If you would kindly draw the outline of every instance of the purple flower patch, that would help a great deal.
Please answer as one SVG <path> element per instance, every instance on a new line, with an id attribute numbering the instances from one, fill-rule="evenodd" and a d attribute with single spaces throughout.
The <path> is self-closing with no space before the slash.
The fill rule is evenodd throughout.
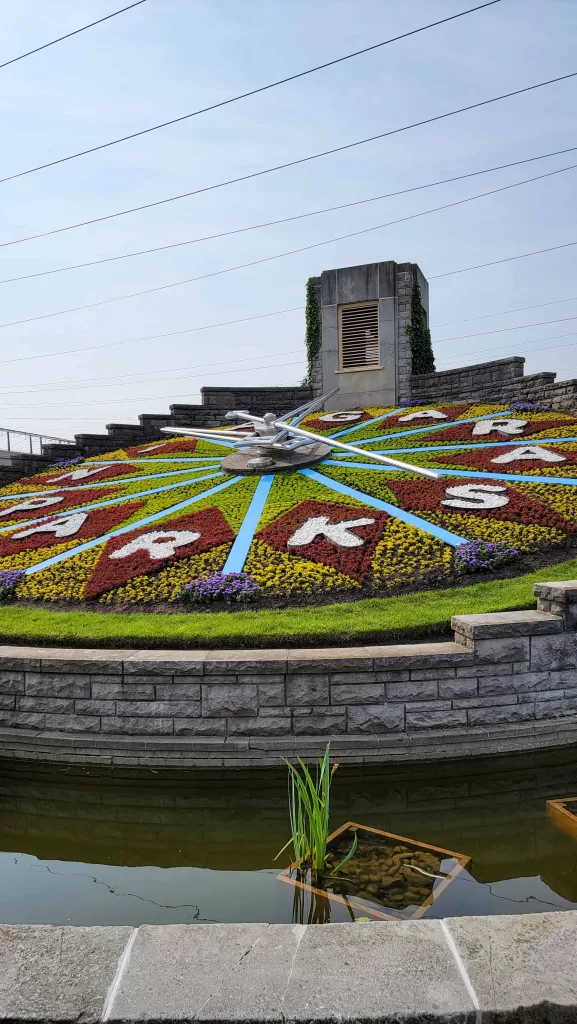
<path id="1" fill-rule="evenodd" d="M 539 404 L 528 402 L 522 402 L 518 402 L 512 403 L 510 407 L 515 410 L 540 411 L 547 411 L 550 407 L 546 405 Z"/>
<path id="2" fill-rule="evenodd" d="M 463 543 L 454 549 L 455 559 L 455 568 L 458 574 L 471 573 L 496 569 L 512 561 L 519 556 L 520 552 L 504 542 L 489 542 L 477 539 Z"/>
<path id="3" fill-rule="evenodd" d="M 15 590 L 18 584 L 24 580 L 26 573 L 22 570 L 0 570 L 0 600 L 5 600 L 15 596 Z"/>
<path id="4" fill-rule="evenodd" d="M 67 468 L 78 464 L 84 461 L 84 459 L 81 455 L 70 459 L 58 461 L 53 464 L 52 468 Z"/>
<path id="5" fill-rule="evenodd" d="M 186 602 L 199 603 L 223 602 L 227 603 L 246 602 L 253 600 L 261 593 L 261 587 L 248 575 L 244 573 L 231 573 L 217 572 L 207 576 L 198 578 L 183 586 L 178 596 L 178 600 Z"/>

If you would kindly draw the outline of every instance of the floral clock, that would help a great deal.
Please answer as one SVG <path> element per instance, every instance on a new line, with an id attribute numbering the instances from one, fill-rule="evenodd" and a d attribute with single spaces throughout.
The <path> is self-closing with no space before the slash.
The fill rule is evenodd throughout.
<path id="1" fill-rule="evenodd" d="M 359 409 L 309 414 L 300 425 L 329 441 L 339 439 L 361 450 L 354 453 L 333 448 L 314 466 L 248 476 L 228 472 L 220 465 L 234 446 L 223 431 L 222 439 L 172 437 L 60 466 L 0 490 L 0 598 L 8 588 L 23 599 L 75 601 L 119 605 L 176 600 L 186 585 L 216 573 L 244 574 L 267 595 L 305 601 L 324 594 L 383 593 L 407 585 L 446 585 L 454 574 L 477 568 L 493 568 L 507 559 L 565 544 L 577 528 L 577 416 L 528 405 L 463 404 Z M 370 459 L 371 452 L 408 461 L 415 471 L 395 468 Z M 419 469 L 434 470 L 437 478 L 420 476 Z"/>

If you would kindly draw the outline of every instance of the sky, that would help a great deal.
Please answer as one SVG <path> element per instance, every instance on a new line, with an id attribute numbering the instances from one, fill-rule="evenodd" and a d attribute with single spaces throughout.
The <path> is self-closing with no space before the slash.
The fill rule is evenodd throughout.
<path id="1" fill-rule="evenodd" d="M 577 377 L 577 246 L 461 274 L 437 275 L 577 240 L 576 169 L 342 241 L 329 240 L 577 163 L 576 152 L 314 217 L 81 269 L 5 283 L 8 279 L 216 234 L 424 184 L 577 145 L 577 77 L 289 169 L 111 220 L 15 245 L 5 242 L 210 185 L 389 130 L 576 70 L 577 8 L 573 0 L 502 0 L 491 7 L 214 111 L 72 161 L 0 184 L 0 425 L 67 439 L 80 432 L 103 432 L 106 424 L 136 422 L 140 413 L 167 413 L 171 402 L 199 402 L 200 386 L 297 384 L 304 376 L 304 286 L 308 277 L 330 268 L 384 260 L 417 262 L 430 282 L 430 317 L 438 369 L 525 354 L 525 373 L 555 370 L 560 379 Z M 1 70 L 2 177 L 182 115 L 471 7 L 475 0 L 319 0 L 312 4 L 303 0 L 148 0 L 139 7 Z M 0 62 L 122 7 L 122 0 L 21 0 L 5 7 L 0 28 Z M 63 315 L 45 315 L 208 274 L 213 277 Z M 306 246 L 315 248 L 222 274 L 224 270 Z"/>

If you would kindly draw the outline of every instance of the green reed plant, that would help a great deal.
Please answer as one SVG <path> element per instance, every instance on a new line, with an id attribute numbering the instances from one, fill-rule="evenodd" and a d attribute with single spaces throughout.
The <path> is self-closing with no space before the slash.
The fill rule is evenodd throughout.
<path id="1" fill-rule="evenodd" d="M 326 860 L 329 825 L 330 793 L 331 783 L 339 764 L 330 765 L 330 744 L 327 744 L 323 757 L 319 760 L 314 776 L 303 761 L 299 757 L 296 766 L 284 758 L 288 771 L 288 791 L 291 837 L 277 855 L 276 860 L 291 844 L 297 868 L 309 868 L 316 872 L 324 870 Z"/>

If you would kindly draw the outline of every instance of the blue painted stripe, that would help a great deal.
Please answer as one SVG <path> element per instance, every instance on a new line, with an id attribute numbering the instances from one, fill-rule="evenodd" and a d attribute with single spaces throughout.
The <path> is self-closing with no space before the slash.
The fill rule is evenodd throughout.
<path id="1" fill-rule="evenodd" d="M 224 573 L 236 573 L 242 571 L 263 510 L 265 505 L 274 479 L 274 474 L 261 476 L 242 524 L 223 568 Z"/>
<path id="2" fill-rule="evenodd" d="M 363 444 L 376 443 L 382 441 L 386 441 L 400 437 L 426 432 L 442 430 L 452 427 L 461 425 L 486 419 L 498 419 L 511 414 L 508 410 L 498 414 L 494 413 L 477 417 L 473 417 L 440 424 L 436 423 L 416 428 L 412 428 L 401 432 L 373 437 L 363 438 L 356 441 L 356 444 Z"/>
<path id="3" fill-rule="evenodd" d="M 208 469 L 213 470 L 213 466 L 209 465 L 176 470 L 142 476 L 125 476 L 112 480 L 98 481 L 95 477 L 92 483 L 79 485 L 70 487 L 46 488 L 42 491 L 20 492 L 6 496 L 0 496 L 0 501 L 8 501 L 58 493 L 74 491 L 91 490 L 102 487 L 113 487 L 125 484 L 169 477 L 179 474 L 187 474 L 201 472 Z"/>
<path id="4" fill-rule="evenodd" d="M 334 491 L 359 500 L 364 504 L 386 512 L 391 516 L 434 536 L 444 542 L 454 547 L 466 542 L 466 538 L 454 534 L 396 506 L 326 477 L 311 469 L 304 469 L 299 472 Z"/>
<path id="5" fill-rule="evenodd" d="M 462 444 L 384 449 L 375 450 L 377 454 L 424 453 L 442 451 L 459 451 L 485 449 L 489 448 L 534 445 L 547 446 L 552 445 L 577 442 L 577 437 L 553 438 L 536 438 L 526 437 L 519 440 L 466 444 Z M 352 454 L 335 452 L 334 457 L 340 459 L 349 459 L 357 457 Z"/>
<path id="6" fill-rule="evenodd" d="M 453 477 L 491 479 L 503 480 L 510 482 L 519 482 L 553 484 L 559 484 L 567 486 L 577 486 L 577 477 L 573 478 L 537 476 L 510 474 L 494 472 L 489 472 L 450 470 L 443 469 L 439 471 L 441 477 L 449 476 Z"/>
<path id="7" fill-rule="evenodd" d="M 213 472 L 205 476 L 183 481 L 157 488 L 93 503 L 89 505 L 79 506 L 73 508 L 57 509 L 52 506 L 52 511 L 44 515 L 27 521 L 23 521 L 0 528 L 0 533 L 16 530 L 45 521 L 60 514 L 69 514 L 80 511 L 84 512 L 93 510 L 122 502 L 126 502 L 164 492 L 184 486 L 188 483 L 197 483 L 223 474 L 219 472 Z"/>
<path id="8" fill-rule="evenodd" d="M 390 417 L 405 410 L 401 407 L 399 407 L 372 419 L 361 423 L 357 423 L 338 432 L 328 435 L 332 438 L 337 438 L 348 434 L 357 430 L 371 426 L 373 424 Z"/>
<path id="9" fill-rule="evenodd" d="M 230 479 L 193 497 L 184 500 L 166 509 L 148 516 L 143 519 L 113 531 L 49 558 L 26 569 L 26 575 L 31 575 L 44 569 L 61 562 L 82 552 L 107 541 L 114 537 L 128 533 L 157 521 L 171 514 L 181 510 L 205 498 L 209 497 L 238 482 L 244 478 L 238 476 Z"/>

